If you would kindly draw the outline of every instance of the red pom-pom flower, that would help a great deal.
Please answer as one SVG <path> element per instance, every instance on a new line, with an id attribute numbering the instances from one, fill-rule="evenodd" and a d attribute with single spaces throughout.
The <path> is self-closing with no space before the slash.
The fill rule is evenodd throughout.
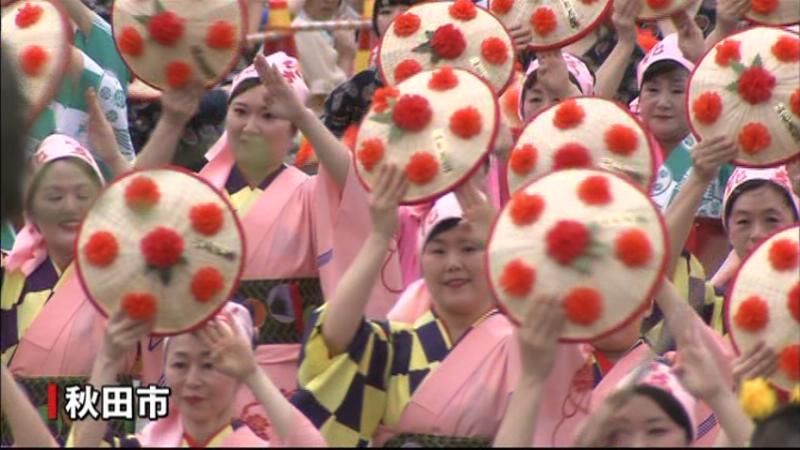
<path id="1" fill-rule="evenodd" d="M 229 22 L 225 20 L 216 20 L 209 28 L 206 37 L 206 45 L 213 49 L 223 50 L 232 48 L 236 42 L 236 28 Z"/>
<path id="2" fill-rule="evenodd" d="M 751 8 L 755 13 L 762 14 L 766 15 L 771 13 L 776 9 L 778 4 L 778 0 L 751 0 Z"/>
<path id="3" fill-rule="evenodd" d="M 460 30 L 451 24 L 447 24 L 437 28 L 431 38 L 430 45 L 432 52 L 440 58 L 448 60 L 458 58 L 463 52 L 466 47 L 466 42 L 464 37 Z"/>
<path id="4" fill-rule="evenodd" d="M 757 104 L 769 100 L 776 83 L 776 78 L 768 71 L 760 66 L 754 66 L 745 70 L 741 75 L 737 85 L 738 92 L 744 100 L 752 104 Z"/>
<path id="5" fill-rule="evenodd" d="M 423 68 L 420 63 L 413 59 L 407 58 L 402 61 L 395 67 L 394 74 L 395 82 L 397 83 L 401 82 L 410 77 L 422 71 Z"/>
<path id="6" fill-rule="evenodd" d="M 539 35 L 545 37 L 550 34 L 556 29 L 557 23 L 557 16 L 550 7 L 541 6 L 536 9 L 531 16 L 530 21 L 534 31 Z"/>
<path id="7" fill-rule="evenodd" d="M 169 86 L 175 89 L 178 89 L 186 85 L 190 79 L 192 74 L 192 69 L 190 65 L 182 61 L 174 61 L 166 64 L 166 81 Z"/>
<path id="8" fill-rule="evenodd" d="M 91 265 L 99 267 L 107 267 L 115 261 L 119 251 L 119 246 L 115 237 L 111 232 L 105 231 L 97 231 L 91 235 L 84 247 L 84 254 L 87 260 Z"/>
<path id="9" fill-rule="evenodd" d="M 530 292 L 535 282 L 536 276 L 535 269 L 519 259 L 515 259 L 505 266 L 500 278 L 500 285 L 503 291 L 508 295 L 519 298 L 527 296 Z"/>
<path id="10" fill-rule="evenodd" d="M 509 54 L 508 48 L 503 40 L 497 37 L 489 37 L 482 42 L 481 47 L 481 54 L 484 59 L 491 64 L 496 65 L 502 65 L 508 60 Z"/>
<path id="11" fill-rule="evenodd" d="M 131 319 L 142 321 L 148 321 L 153 319 L 157 311 L 157 299 L 152 294 L 146 293 L 128 293 L 122 298 L 121 305 L 122 308 Z"/>
<path id="12" fill-rule="evenodd" d="M 376 90 L 373 96 L 373 109 L 378 113 L 384 113 L 389 106 L 389 99 L 397 98 L 399 96 L 399 92 L 396 88 L 390 87 L 384 87 Z"/>
<path id="13" fill-rule="evenodd" d="M 578 196 L 585 204 L 594 206 L 605 205 L 611 202 L 612 198 L 610 190 L 610 184 L 608 178 L 604 176 L 597 175 L 593 176 L 590 176 L 580 183 L 578 190 Z"/>
<path id="14" fill-rule="evenodd" d="M 790 98 L 790 108 L 795 116 L 800 117 L 800 87 L 793 92 Z"/>
<path id="15" fill-rule="evenodd" d="M 215 295 L 219 294 L 224 287 L 224 278 L 218 269 L 209 266 L 197 270 L 192 279 L 190 289 L 197 302 L 204 303 L 212 299 Z"/>
<path id="16" fill-rule="evenodd" d="M 451 89 L 458 85 L 458 79 L 453 70 L 450 66 L 443 66 L 432 74 L 430 81 L 429 79 L 428 87 L 433 90 L 438 91 L 443 91 Z"/>
<path id="17" fill-rule="evenodd" d="M 207 236 L 213 236 L 221 230 L 224 220 L 224 213 L 222 208 L 215 203 L 210 202 L 196 205 L 190 209 L 190 221 L 194 230 L 198 233 Z"/>
<path id="18" fill-rule="evenodd" d="M 429 123 L 433 114 L 428 101 L 425 97 L 414 94 L 407 94 L 400 97 L 394 107 L 392 114 L 392 120 L 396 126 L 406 131 L 413 132 L 418 132 L 425 128 Z"/>
<path id="19" fill-rule="evenodd" d="M 448 10 L 451 17 L 457 20 L 466 21 L 471 20 L 475 18 L 477 13 L 475 6 L 471 0 L 456 0 L 449 6 Z"/>
<path id="20" fill-rule="evenodd" d="M 793 62 L 800 60 L 800 39 L 791 37 L 785 35 L 780 37 L 772 47 L 771 49 L 774 56 L 779 60 L 786 63 Z"/>
<path id="21" fill-rule="evenodd" d="M 742 302 L 739 306 L 734 317 L 734 321 L 737 327 L 751 333 L 759 331 L 765 327 L 769 320 L 769 309 L 767 303 L 761 298 L 757 296 L 751 296 Z"/>
<path id="22" fill-rule="evenodd" d="M 139 175 L 132 179 L 126 187 L 124 195 L 127 207 L 137 211 L 144 211 L 148 210 L 157 204 L 160 199 L 160 191 L 157 184 L 148 176 Z"/>
<path id="23" fill-rule="evenodd" d="M 621 232 L 615 240 L 615 253 L 617 258 L 626 266 L 634 268 L 644 266 L 650 261 L 653 251 L 650 241 L 646 234 L 641 230 L 637 229 L 632 229 Z"/>
<path id="24" fill-rule="evenodd" d="M 164 11 L 149 18 L 147 26 L 150 37 L 156 42 L 165 46 L 172 46 L 182 37 L 184 30 L 184 20 L 172 11 Z"/>
<path id="25" fill-rule="evenodd" d="M 563 306 L 567 319 L 571 322 L 583 326 L 589 326 L 601 317 L 603 310 L 603 300 L 601 294 L 593 288 L 579 287 L 570 291 L 565 297 L 563 302 Z"/>
<path id="26" fill-rule="evenodd" d="M 781 352 L 779 364 L 780 369 L 790 380 L 795 381 L 800 380 L 800 345 L 796 344 L 786 346 Z"/>
<path id="27" fill-rule="evenodd" d="M 170 268 L 179 262 L 182 258 L 184 247 L 184 242 L 180 235 L 172 229 L 162 226 L 160 226 L 147 234 L 140 242 L 140 248 L 148 265 L 160 269 Z"/>
<path id="28" fill-rule="evenodd" d="M 15 24 L 20 28 L 26 28 L 36 23 L 42 15 L 44 11 L 41 6 L 28 2 L 19 9 L 15 17 Z"/>
<path id="29" fill-rule="evenodd" d="M 501 15 L 505 14 L 509 12 L 513 6 L 514 0 L 493 0 L 490 7 L 491 11 L 496 14 Z"/>
<path id="30" fill-rule="evenodd" d="M 571 168 L 582 168 L 589 167 L 592 163 L 592 161 L 588 149 L 582 145 L 577 143 L 567 143 L 560 147 L 553 156 L 553 170 L 559 170 Z"/>
<path id="31" fill-rule="evenodd" d="M 732 39 L 728 39 L 719 44 L 715 48 L 715 62 L 719 65 L 725 67 L 729 66 L 732 61 L 740 61 L 741 58 L 740 49 L 741 42 Z"/>
<path id="32" fill-rule="evenodd" d="M 795 321 L 800 322 L 800 281 L 789 291 L 788 297 L 787 306 L 791 314 Z"/>
<path id="33" fill-rule="evenodd" d="M 479 111 L 475 108 L 470 106 L 456 111 L 451 115 L 449 123 L 450 130 L 456 135 L 463 139 L 469 139 L 477 135 L 481 132 L 482 124 L 482 119 Z"/>
<path id="34" fill-rule="evenodd" d="M 21 71 L 27 75 L 34 77 L 39 75 L 43 69 L 49 58 L 47 51 L 39 45 L 28 45 L 19 53 L 19 62 Z"/>
<path id="35" fill-rule="evenodd" d="M 141 55 L 144 48 L 143 39 L 139 32 L 133 26 L 124 26 L 119 35 L 117 42 L 120 52 L 124 54 L 136 57 Z"/>
<path id="36" fill-rule="evenodd" d="M 384 145 L 380 139 L 375 138 L 369 139 L 363 142 L 361 148 L 357 154 L 357 158 L 364 168 L 369 172 L 371 172 L 377 163 L 382 160 L 385 150 Z"/>
<path id="37" fill-rule="evenodd" d="M 738 139 L 740 145 L 743 151 L 749 154 L 755 154 L 769 147 L 771 140 L 770 132 L 766 126 L 757 122 L 752 122 L 745 125 L 740 132 Z"/>
<path id="38" fill-rule="evenodd" d="M 696 119 L 701 123 L 708 125 L 715 123 L 719 117 L 722 111 L 722 100 L 718 93 L 711 91 L 705 92 L 696 98 L 692 105 L 692 111 Z"/>
<path id="39" fill-rule="evenodd" d="M 565 101 L 556 109 L 553 121 L 554 126 L 560 129 L 566 129 L 573 128 L 581 124 L 585 116 L 585 112 L 582 106 L 577 103 L 573 98 Z"/>
<path id="40" fill-rule="evenodd" d="M 582 223 L 572 220 L 559 220 L 547 233 L 546 238 L 547 254 L 561 265 L 570 265 L 573 261 L 584 253 L 590 242 L 591 237 L 588 228 Z"/>
<path id="41" fill-rule="evenodd" d="M 518 226 L 523 226 L 531 224 L 537 221 L 544 209 L 545 205 L 544 199 L 539 194 L 528 194 L 521 190 L 513 196 L 511 200 L 510 210 L 509 212 L 513 223 Z"/>
<path id="42" fill-rule="evenodd" d="M 439 164 L 436 158 L 430 152 L 421 151 L 413 154 L 405 168 L 407 178 L 412 184 L 423 185 L 429 182 L 435 178 L 438 172 Z"/>
<path id="43" fill-rule="evenodd" d="M 529 173 L 534 169 L 538 159 L 538 151 L 532 144 L 524 144 L 523 146 L 515 148 L 511 153 L 509 162 L 510 166 L 514 173 L 521 176 L 527 175 Z"/>
<path id="44" fill-rule="evenodd" d="M 416 14 L 407 12 L 397 16 L 394 20 L 394 33 L 399 37 L 406 37 L 415 33 L 419 28 L 422 20 Z"/>
<path id="45" fill-rule="evenodd" d="M 769 259 L 773 268 L 777 271 L 786 271 L 796 269 L 800 263 L 800 250 L 797 245 L 798 244 L 789 239 L 781 239 L 772 243 L 772 244 L 769 250 Z"/>
<path id="46" fill-rule="evenodd" d="M 638 147 L 638 143 L 639 139 L 636 133 L 631 127 L 620 124 L 615 124 L 608 128 L 604 135 L 604 141 L 609 151 L 615 154 L 623 156 L 630 156 Z"/>
<path id="47" fill-rule="evenodd" d="M 665 8 L 670 4 L 672 0 L 647 0 L 647 3 L 649 7 L 655 10 L 659 10 Z"/>

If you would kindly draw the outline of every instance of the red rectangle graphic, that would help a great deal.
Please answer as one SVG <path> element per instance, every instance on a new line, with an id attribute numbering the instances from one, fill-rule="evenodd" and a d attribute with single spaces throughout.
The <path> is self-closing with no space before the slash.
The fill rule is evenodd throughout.
<path id="1" fill-rule="evenodd" d="M 48 403 L 47 401 L 48 409 L 48 420 L 56 420 L 58 416 L 58 395 L 57 384 L 51 381 L 48 385 Z"/>

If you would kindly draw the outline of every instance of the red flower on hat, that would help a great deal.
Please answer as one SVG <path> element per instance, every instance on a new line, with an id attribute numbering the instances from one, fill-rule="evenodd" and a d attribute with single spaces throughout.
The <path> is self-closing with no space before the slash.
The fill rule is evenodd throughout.
<path id="1" fill-rule="evenodd" d="M 598 175 L 590 176 L 580 183 L 578 190 L 578 197 L 586 204 L 595 206 L 609 204 L 612 200 L 609 181 L 607 177 Z"/>
<path id="2" fill-rule="evenodd" d="M 576 127 L 582 122 L 585 116 L 585 112 L 582 106 L 577 103 L 573 98 L 565 101 L 556 109 L 553 121 L 554 126 L 560 129 L 567 129 Z"/>
<path id="3" fill-rule="evenodd" d="M 163 226 L 159 226 L 145 236 L 140 243 L 140 248 L 148 265 L 152 267 L 162 269 L 169 268 L 181 261 L 184 248 L 184 242 L 180 235 L 174 230 Z"/>
<path id="4" fill-rule="evenodd" d="M 448 90 L 458 85 L 458 79 L 452 68 L 448 66 L 444 66 L 432 74 L 431 78 L 428 84 L 428 87 L 433 90 L 440 91 Z"/>
<path id="5" fill-rule="evenodd" d="M 395 125 L 406 131 L 415 132 L 422 130 L 429 124 L 433 114 L 428 101 L 425 97 L 414 94 L 406 94 L 399 98 L 392 111 L 392 119 Z"/>
<path id="6" fill-rule="evenodd" d="M 475 18 L 477 13 L 476 8 L 472 1 L 473 0 L 457 0 L 449 6 L 448 10 L 451 17 L 458 20 L 467 21 L 471 20 Z"/>
<path id="7" fill-rule="evenodd" d="M 779 37 L 775 44 L 771 48 L 773 55 L 782 62 L 794 62 L 800 60 L 800 39 L 784 35 Z"/>
<path id="8" fill-rule="evenodd" d="M 639 139 L 635 131 L 630 127 L 620 124 L 615 124 L 608 128 L 604 135 L 604 139 L 606 146 L 610 152 L 618 155 L 627 156 L 631 155 L 637 148 Z"/>
<path id="9" fill-rule="evenodd" d="M 534 268 L 530 266 L 520 259 L 515 259 L 505 266 L 500 278 L 500 286 L 505 293 L 513 297 L 524 297 L 529 294 L 536 280 L 536 272 Z"/>
<path id="10" fill-rule="evenodd" d="M 775 77 L 768 71 L 759 65 L 754 65 L 750 68 L 744 70 L 741 75 L 737 84 L 737 88 L 740 95 L 744 100 L 752 104 L 760 103 L 769 100 L 776 83 Z"/>
<path id="11" fill-rule="evenodd" d="M 715 47 L 716 52 L 715 57 L 715 62 L 721 66 L 726 67 L 730 65 L 731 61 L 738 61 L 741 59 L 740 50 L 740 41 L 729 39 L 722 42 Z"/>
<path id="12" fill-rule="evenodd" d="M 209 28 L 206 35 L 206 45 L 211 48 L 223 50 L 232 48 L 236 42 L 236 28 L 229 22 L 225 20 L 216 20 Z"/>
<path id="13" fill-rule="evenodd" d="M 182 61 L 174 61 L 167 64 L 166 69 L 166 81 L 169 86 L 176 89 L 180 88 L 187 84 L 192 75 L 192 69 L 190 65 Z"/>
<path id="14" fill-rule="evenodd" d="M 171 46 L 182 37 L 184 29 L 184 20 L 173 12 L 166 10 L 149 18 L 147 25 L 148 31 L 152 39 L 158 43 L 165 46 Z"/>
<path id="15" fill-rule="evenodd" d="M 396 88 L 390 87 L 384 87 L 376 90 L 373 96 L 373 109 L 378 113 L 384 113 L 389 106 L 389 99 L 393 99 L 399 97 L 399 92 Z"/>
<path id="16" fill-rule="evenodd" d="M 773 268 L 777 271 L 786 271 L 795 269 L 800 263 L 800 250 L 795 242 L 789 239 L 780 239 L 772 244 L 769 250 L 769 259 Z"/>
<path id="17" fill-rule="evenodd" d="M 436 29 L 433 33 L 430 42 L 430 47 L 434 55 L 439 58 L 448 60 L 458 58 L 463 52 L 466 47 L 466 42 L 463 35 L 460 30 L 451 24 L 446 24 Z"/>
<path id="18" fill-rule="evenodd" d="M 147 176 L 140 175 L 133 178 L 128 184 L 125 189 L 125 200 L 128 207 L 137 211 L 143 211 L 148 210 L 157 204 L 160 199 L 160 191 L 157 184 L 151 178 Z"/>
<path id="19" fill-rule="evenodd" d="M 734 317 L 734 321 L 737 327 L 749 332 L 753 333 L 761 330 L 765 327 L 769 320 L 769 309 L 767 303 L 761 298 L 754 295 L 743 301 L 739 306 Z"/>
<path id="20" fill-rule="evenodd" d="M 615 241 L 615 253 L 617 258 L 628 267 L 640 267 L 648 263 L 652 256 L 652 247 L 649 239 L 645 233 L 639 229 L 631 229 L 620 232 Z"/>
<path id="21" fill-rule="evenodd" d="M 137 30 L 131 26 L 124 26 L 119 35 L 117 42 L 120 52 L 132 56 L 139 56 L 142 54 L 144 47 L 143 39 Z"/>
<path id="22" fill-rule="evenodd" d="M 793 92 L 790 98 L 790 108 L 795 116 L 800 117 L 800 87 Z"/>
<path id="23" fill-rule="evenodd" d="M 383 157 L 385 149 L 384 145 L 380 139 L 375 138 L 373 139 L 369 139 L 363 142 L 360 150 L 358 151 L 357 156 L 363 167 L 369 172 L 371 172 L 373 168 Z"/>
<path id="24" fill-rule="evenodd" d="M 413 153 L 405 169 L 406 175 L 410 182 L 419 185 L 423 185 L 435 178 L 438 172 L 438 162 L 435 157 L 431 153 L 424 151 Z"/>
<path id="25" fill-rule="evenodd" d="M 800 323 L 800 281 L 789 291 L 788 298 L 787 306 L 791 314 L 796 321 Z"/>
<path id="26" fill-rule="evenodd" d="M 224 288 L 224 278 L 218 269 L 209 266 L 201 268 L 195 272 L 191 282 L 190 289 L 194 297 L 198 302 L 203 303 L 208 302 Z"/>
<path id="27" fill-rule="evenodd" d="M 207 236 L 213 236 L 221 230 L 224 220 L 224 213 L 221 207 L 215 203 L 211 202 L 194 205 L 190 210 L 189 214 L 192 227 L 197 233 Z"/>
<path id="28" fill-rule="evenodd" d="M 603 299 L 600 293 L 595 289 L 584 287 L 579 287 L 571 290 L 565 297 L 563 302 L 563 306 L 567 319 L 573 323 L 584 326 L 588 326 L 595 322 L 601 316 L 603 309 Z"/>
<path id="29" fill-rule="evenodd" d="M 144 321 L 148 321 L 153 319 L 157 311 L 157 300 L 152 294 L 146 293 L 127 293 L 122 299 L 121 306 L 129 317 L 135 320 Z"/>
<path id="30" fill-rule="evenodd" d="M 402 61 L 395 67 L 394 74 L 395 82 L 398 83 L 422 71 L 423 69 L 420 63 L 413 59 L 407 58 Z"/>
<path id="31" fill-rule="evenodd" d="M 15 24 L 20 28 L 25 28 L 34 24 L 38 21 L 44 12 L 41 6 L 30 3 L 26 3 L 18 10 L 15 19 Z"/>
<path id="32" fill-rule="evenodd" d="M 419 29 L 421 22 L 420 17 L 413 13 L 407 12 L 397 16 L 394 21 L 394 33 L 399 37 L 406 37 L 412 35 Z"/>
<path id="33" fill-rule="evenodd" d="M 531 172 L 537 163 L 538 155 L 537 149 L 532 144 L 525 144 L 521 147 L 518 147 L 513 150 L 510 156 L 510 168 L 517 174 L 523 176 Z"/>
<path id="34" fill-rule="evenodd" d="M 800 345 L 795 344 L 786 346 L 780 353 L 780 360 L 779 367 L 790 380 L 795 381 L 800 380 Z"/>
<path id="35" fill-rule="evenodd" d="M 581 4 L 582 3 L 586 5 L 590 5 L 597 2 L 597 0 L 581 0 Z"/>
<path id="36" fill-rule="evenodd" d="M 508 59 L 508 48 L 503 40 L 497 37 L 489 37 L 482 42 L 481 47 L 481 54 L 484 59 L 491 64 L 496 65 L 503 65 Z"/>
<path id="37" fill-rule="evenodd" d="M 449 123 L 450 130 L 456 135 L 464 139 L 469 139 L 481 132 L 482 124 L 482 120 L 480 112 L 475 108 L 470 106 L 458 110 L 451 115 Z"/>
<path id="38" fill-rule="evenodd" d="M 91 235 L 84 247 L 84 254 L 88 262 L 92 265 L 99 267 L 106 267 L 113 263 L 118 254 L 119 248 L 118 242 L 113 234 L 107 231 L 97 231 Z"/>
<path id="39" fill-rule="evenodd" d="M 531 224 L 537 221 L 545 207 L 544 199 L 539 194 L 528 194 L 521 190 L 513 196 L 511 200 L 510 211 L 510 215 L 514 224 L 518 226 L 522 226 Z"/>
<path id="40" fill-rule="evenodd" d="M 541 36 L 547 36 L 555 30 L 557 25 L 557 19 L 556 15 L 550 7 L 541 6 L 536 9 L 531 16 L 530 22 L 535 32 Z"/>
<path id="41" fill-rule="evenodd" d="M 588 149 L 579 143 L 567 143 L 560 147 L 553 156 L 553 170 L 559 170 L 571 168 L 582 168 L 589 167 L 592 163 L 592 161 Z"/>
<path id="42" fill-rule="evenodd" d="M 722 111 L 722 103 L 721 98 L 718 93 L 711 91 L 705 92 L 696 98 L 692 105 L 692 110 L 695 117 L 699 122 L 708 125 L 712 124 L 717 121 Z"/>
<path id="43" fill-rule="evenodd" d="M 771 137 L 768 128 L 759 122 L 750 122 L 743 127 L 738 137 L 739 144 L 746 153 L 753 155 L 769 147 L 771 141 Z"/>
<path id="44" fill-rule="evenodd" d="M 572 220 L 559 220 L 548 232 L 546 236 L 547 246 L 547 254 L 561 265 L 570 265 L 573 261 L 584 253 L 590 242 L 591 237 L 589 229 L 582 223 Z"/>
<path id="45" fill-rule="evenodd" d="M 491 11 L 499 15 L 505 14 L 509 12 L 513 6 L 514 0 L 493 0 L 490 7 Z"/>
<path id="46" fill-rule="evenodd" d="M 655 10 L 657 10 L 662 9 L 666 7 L 670 4 L 672 0 L 647 0 L 647 3 L 649 7 Z"/>
<path id="47" fill-rule="evenodd" d="M 47 51 L 38 45 L 28 45 L 19 53 L 19 62 L 22 72 L 29 76 L 38 76 L 44 67 L 49 58 Z"/>
<path id="48" fill-rule="evenodd" d="M 776 9 L 778 4 L 778 0 L 751 0 L 751 9 L 756 13 L 765 15 L 771 13 Z"/>

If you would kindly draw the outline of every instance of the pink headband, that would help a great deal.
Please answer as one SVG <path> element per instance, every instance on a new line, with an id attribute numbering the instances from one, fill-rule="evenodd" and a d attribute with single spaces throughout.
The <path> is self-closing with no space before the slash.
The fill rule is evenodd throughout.
<path id="1" fill-rule="evenodd" d="M 437 225 L 446 220 L 451 219 L 460 219 L 464 216 L 459 203 L 455 195 L 451 192 L 443 196 L 436 200 L 432 207 L 427 213 L 420 224 L 418 244 L 420 248 L 420 252 L 430 235 Z"/>
<path id="2" fill-rule="evenodd" d="M 222 309 L 217 313 L 215 317 L 204 323 L 203 327 L 207 326 L 211 320 L 216 319 L 220 320 L 229 326 L 234 326 L 238 327 L 239 332 L 249 344 L 251 343 L 255 332 L 250 313 L 245 307 L 232 301 L 228 301 Z M 232 324 L 224 314 L 227 313 L 231 315 L 234 323 Z M 164 341 L 165 348 L 171 338 L 167 336 Z"/>
<path id="3" fill-rule="evenodd" d="M 578 82 L 578 86 L 582 94 L 588 96 L 593 95 L 594 85 L 594 77 L 587 66 L 582 60 L 567 52 L 561 52 L 563 57 L 568 71 Z M 523 99 L 525 92 L 524 86 L 528 79 L 540 66 L 538 59 L 531 62 L 527 69 L 525 77 L 519 95 L 519 108 L 518 113 L 521 120 L 523 120 Z"/>
<path id="4" fill-rule="evenodd" d="M 33 178 L 48 164 L 56 160 L 67 158 L 76 158 L 89 165 L 93 170 L 102 185 L 104 180 L 101 172 L 92 154 L 74 139 L 68 136 L 59 134 L 54 134 L 49 136 L 42 142 L 32 158 Z M 46 244 L 43 237 L 30 219 L 26 218 L 25 226 L 16 237 L 13 247 L 6 261 L 6 269 L 10 272 L 19 269 L 27 276 L 41 264 L 47 256 Z"/>
<path id="5" fill-rule="evenodd" d="M 637 67 L 637 86 L 641 89 L 645 72 L 654 64 L 660 61 L 673 61 L 678 63 L 691 72 L 695 67 L 693 63 L 685 58 L 679 48 L 677 34 L 674 33 L 667 36 L 652 48 L 641 61 Z"/>
<path id="6" fill-rule="evenodd" d="M 722 214 L 723 220 L 727 215 L 727 209 L 731 206 L 728 204 L 731 195 L 739 186 L 750 180 L 766 180 L 771 182 L 783 189 L 788 193 L 792 201 L 795 212 L 800 216 L 800 200 L 793 192 L 792 185 L 787 172 L 785 166 L 780 166 L 775 168 L 761 169 L 753 169 L 738 167 L 735 169 L 729 178 L 723 195 L 722 210 Z M 724 219 L 722 224 L 725 225 Z"/>

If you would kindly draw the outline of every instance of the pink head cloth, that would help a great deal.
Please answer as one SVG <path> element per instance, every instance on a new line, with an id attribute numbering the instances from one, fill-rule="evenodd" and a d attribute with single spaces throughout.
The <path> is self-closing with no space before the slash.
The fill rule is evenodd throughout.
<path id="1" fill-rule="evenodd" d="M 738 167 L 735 169 L 729 178 L 723 196 L 722 209 L 723 225 L 727 225 L 724 219 L 727 215 L 727 210 L 731 205 L 728 204 L 731 195 L 737 187 L 750 180 L 768 180 L 784 190 L 791 198 L 795 212 L 800 216 L 800 200 L 793 192 L 791 182 L 787 172 L 785 166 L 780 166 L 775 168 L 759 169 L 753 169 Z"/>
<path id="2" fill-rule="evenodd" d="M 74 139 L 68 136 L 59 134 L 53 134 L 44 139 L 31 159 L 32 174 L 31 181 L 35 178 L 46 165 L 56 160 L 67 158 L 76 158 L 90 166 L 97 176 L 101 184 L 105 181 L 95 160 L 89 151 Z M 28 216 L 25 225 L 16 238 L 12 249 L 6 261 L 6 269 L 10 272 L 20 269 L 27 277 L 47 256 L 46 243 L 33 222 Z M 26 196 L 31 194 L 26 192 Z"/>
<path id="3" fill-rule="evenodd" d="M 239 333 L 248 343 L 252 343 L 253 338 L 255 331 L 250 312 L 240 304 L 228 301 L 220 311 L 216 315 L 214 318 L 218 319 L 230 326 L 232 325 L 224 314 L 228 313 L 233 319 L 235 327 L 238 327 Z M 170 338 L 165 338 L 165 348 Z M 204 326 L 208 325 L 209 322 L 205 322 Z"/>
<path id="4" fill-rule="evenodd" d="M 637 68 L 637 86 L 641 89 L 645 72 L 654 64 L 660 61 L 673 61 L 678 63 L 690 72 L 694 69 L 695 65 L 684 57 L 678 45 L 678 35 L 674 33 L 667 36 L 663 39 L 650 50 L 640 62 Z"/>
<path id="5" fill-rule="evenodd" d="M 420 253 L 431 233 L 435 229 L 437 225 L 446 220 L 451 219 L 460 219 L 464 216 L 462 210 L 455 194 L 451 192 L 437 199 L 430 210 L 426 214 L 421 223 L 419 230 L 419 234 L 418 244 L 420 249 Z"/>
<path id="6" fill-rule="evenodd" d="M 568 72 L 578 81 L 578 87 L 583 95 L 589 96 L 594 94 L 594 77 L 586 64 L 579 58 L 567 52 L 562 52 L 562 56 L 565 62 Z M 518 114 L 520 119 L 524 121 L 523 114 L 523 99 L 525 92 L 524 85 L 533 72 L 535 72 L 540 66 L 538 59 L 534 59 L 529 65 L 526 72 L 522 87 L 519 94 L 519 105 Z"/>

